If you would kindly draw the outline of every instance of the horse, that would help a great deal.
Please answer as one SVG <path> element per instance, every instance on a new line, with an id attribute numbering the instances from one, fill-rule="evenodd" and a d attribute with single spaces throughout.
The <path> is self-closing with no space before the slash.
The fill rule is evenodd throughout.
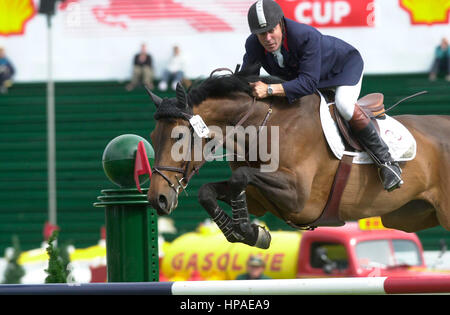
<path id="1" fill-rule="evenodd" d="M 211 76 L 186 92 L 179 84 L 176 90 L 176 97 L 163 99 L 148 91 L 157 108 L 155 115 L 156 125 L 150 136 L 155 150 L 153 175 L 148 193 L 148 200 L 160 215 L 168 215 L 177 207 L 178 196 L 205 162 L 205 156 L 198 160 L 174 160 L 171 156 L 171 148 L 183 135 L 169 136 L 175 127 L 189 128 L 191 141 L 195 133 L 189 119 L 196 115 L 200 116 L 206 126 L 216 126 L 225 134 L 227 126 L 264 127 L 269 135 L 273 127 L 277 127 L 279 156 L 276 170 L 262 171 L 262 167 L 270 163 L 258 157 L 254 160 L 248 160 L 248 149 L 244 158 L 228 161 L 232 174 L 228 181 L 205 183 L 199 190 L 198 201 L 230 242 L 240 242 L 260 248 L 268 248 L 270 244 L 270 234 L 265 228 L 249 222 L 249 213 L 259 217 L 269 212 L 293 227 L 306 226 L 320 217 L 327 200 L 340 161 L 331 153 L 321 129 L 319 113 L 320 95 L 316 93 L 302 97 L 290 105 L 283 97 L 254 98 L 249 83 L 259 80 L 268 83 L 277 83 L 283 81 L 272 77 L 251 76 L 242 71 L 229 75 Z M 416 158 L 402 163 L 404 186 L 391 192 L 384 191 L 378 177 L 377 168 L 370 164 L 353 165 L 340 200 L 338 215 L 341 220 L 348 221 L 377 216 L 381 217 L 383 226 L 410 232 L 414 232 L 440 225 L 450 231 L 450 116 L 440 115 L 399 115 L 394 117 L 410 131 L 417 143 Z M 231 218 L 219 205 L 217 199 L 231 205 Z M 249 139 L 248 134 L 244 144 L 255 144 L 259 139 Z M 205 147 L 211 139 L 202 138 L 201 146 Z"/>

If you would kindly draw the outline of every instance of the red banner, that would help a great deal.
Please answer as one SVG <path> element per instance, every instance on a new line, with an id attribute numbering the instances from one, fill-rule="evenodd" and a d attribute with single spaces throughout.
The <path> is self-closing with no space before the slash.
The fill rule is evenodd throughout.
<path id="1" fill-rule="evenodd" d="M 370 27 L 374 26 L 375 13 L 374 10 L 374 0 L 276 0 L 282 8 L 287 18 L 316 27 Z"/>

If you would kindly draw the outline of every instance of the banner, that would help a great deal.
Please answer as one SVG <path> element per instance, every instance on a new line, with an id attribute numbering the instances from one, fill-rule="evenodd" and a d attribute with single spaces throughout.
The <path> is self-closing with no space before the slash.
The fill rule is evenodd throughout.
<path id="1" fill-rule="evenodd" d="M 152 58 L 155 77 L 159 78 L 167 65 L 175 45 L 179 47 L 186 60 L 186 76 L 192 80 L 207 76 L 215 69 L 225 67 L 232 69 L 238 64 L 242 64 L 246 40 L 250 33 L 247 20 L 247 10 L 257 0 L 65 0 L 56 2 L 56 13 L 52 20 L 53 77 L 57 81 L 114 80 L 129 81 L 133 72 L 132 60 L 144 42 Z M 349 43 L 359 50 L 364 60 L 364 73 L 405 73 L 428 72 L 432 65 L 435 49 L 444 37 L 450 38 L 450 0 L 276 0 L 282 8 L 287 18 L 316 27 L 322 34 L 337 37 Z M 16 68 L 15 81 L 45 81 L 47 77 L 47 18 L 38 12 L 40 0 L 0 0 L 0 46 L 5 48 L 6 54 Z"/>
<path id="2" fill-rule="evenodd" d="M 284 12 L 286 17 L 290 19 L 317 27 L 374 27 L 374 0 L 286 0 L 277 0 Z"/>

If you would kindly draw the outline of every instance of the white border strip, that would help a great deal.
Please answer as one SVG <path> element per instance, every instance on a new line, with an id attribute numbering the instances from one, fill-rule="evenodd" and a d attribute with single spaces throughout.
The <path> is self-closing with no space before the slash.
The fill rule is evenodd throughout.
<path id="1" fill-rule="evenodd" d="M 172 290 L 172 295 L 286 295 L 309 294 L 319 295 L 320 294 L 386 294 L 384 287 L 384 282 L 387 277 L 371 277 L 365 278 L 326 278 L 310 279 L 244 280 L 214 281 L 181 281 L 173 283 Z"/>
<path id="2" fill-rule="evenodd" d="M 265 17 L 263 5 L 263 0 L 259 0 L 256 4 L 256 10 L 258 21 L 260 27 L 265 27 L 267 26 L 267 22 Z"/>

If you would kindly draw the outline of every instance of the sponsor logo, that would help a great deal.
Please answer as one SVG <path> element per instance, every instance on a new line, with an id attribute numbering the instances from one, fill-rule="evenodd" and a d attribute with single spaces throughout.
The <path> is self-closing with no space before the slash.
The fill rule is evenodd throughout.
<path id="1" fill-rule="evenodd" d="M 25 31 L 25 27 L 28 21 L 32 19 L 36 15 L 36 10 L 34 5 L 33 0 L 0 0 L 0 35 L 6 36 L 15 35 L 23 35 Z"/>
<path id="2" fill-rule="evenodd" d="M 406 11 L 410 15 L 411 24 L 416 25 L 421 25 L 446 24 L 450 22 L 450 0 L 399 0 L 400 7 Z"/>
<path id="3" fill-rule="evenodd" d="M 317 27 L 369 27 L 374 26 L 375 13 L 374 0 L 277 0 L 284 12 L 286 17 L 299 22 Z"/>
<path id="4" fill-rule="evenodd" d="M 89 1 L 75 0 L 67 0 L 58 7 L 62 10 L 67 12 L 72 20 L 74 15 L 79 14 L 76 19 L 81 22 L 78 26 L 83 26 L 83 21 L 89 21 L 92 17 L 99 23 L 108 26 L 126 30 L 145 27 L 150 22 L 163 22 L 166 28 L 173 24 L 180 26 L 179 22 L 188 24 L 194 31 L 199 33 L 210 32 L 229 32 L 236 31 L 236 27 L 246 23 L 246 16 L 248 8 L 251 4 L 251 0 L 219 0 L 209 1 L 205 0 L 195 2 L 175 0 L 110 0 L 101 5 L 97 3 L 93 5 Z M 157 28 L 155 31 L 167 32 L 167 30 Z M 84 27 L 89 27 L 89 22 L 86 22 Z"/>

